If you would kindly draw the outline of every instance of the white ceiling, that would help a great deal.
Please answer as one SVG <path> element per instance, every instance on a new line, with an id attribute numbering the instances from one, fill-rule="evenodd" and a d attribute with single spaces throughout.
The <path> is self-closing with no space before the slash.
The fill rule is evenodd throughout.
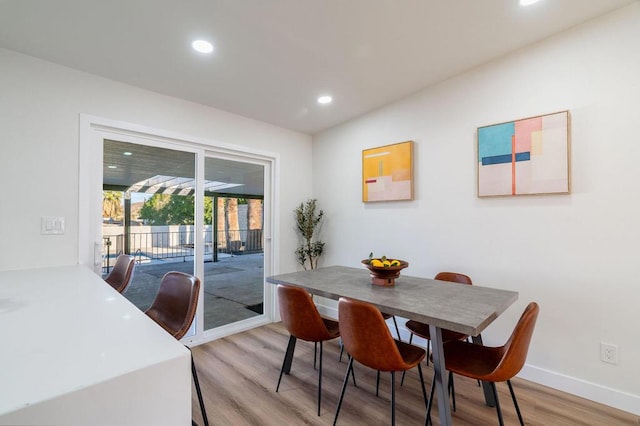
<path id="1" fill-rule="evenodd" d="M 0 0 L 0 46 L 67 66 L 157 92 L 189 100 L 301 132 L 313 134 L 406 96 L 428 86 L 637 0 L 544 0 L 525 9 L 516 0 L 93 0 Z M 206 57 L 191 50 L 190 43 L 195 38 L 208 38 L 215 46 L 214 54 Z M 331 94 L 335 101 L 330 105 L 318 105 L 315 98 L 322 94 Z"/>

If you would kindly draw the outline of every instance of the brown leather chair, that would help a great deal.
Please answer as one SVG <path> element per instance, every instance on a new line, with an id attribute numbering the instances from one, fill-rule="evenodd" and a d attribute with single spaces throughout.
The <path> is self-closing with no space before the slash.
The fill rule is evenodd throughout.
<path id="1" fill-rule="evenodd" d="M 416 335 L 427 340 L 427 352 L 430 352 L 430 336 L 429 325 L 418 321 L 410 320 L 405 323 L 406 328 L 411 332 L 409 343 L 411 343 L 414 335 Z M 463 274 L 451 272 L 439 272 L 434 279 L 437 280 L 472 285 L 471 277 Z M 456 340 L 463 340 L 467 338 L 467 335 L 449 330 L 442 330 L 442 337 L 443 341 Z M 429 364 L 429 360 L 427 357 L 427 365 Z"/>
<path id="2" fill-rule="evenodd" d="M 429 325 L 415 320 L 410 320 L 405 323 L 405 327 L 411 332 L 409 342 L 411 344 L 414 334 L 426 340 L 427 340 L 427 353 L 430 353 L 430 334 Z M 463 284 L 472 285 L 472 281 L 470 277 L 464 274 L 453 272 L 440 272 L 433 278 L 437 280 Z M 443 342 L 454 340 L 467 340 L 469 336 L 454 331 L 443 329 L 442 334 Z M 449 392 L 452 398 L 452 405 L 454 412 L 456 409 L 456 404 L 454 384 L 452 373 L 450 371 L 449 376 Z M 405 378 L 403 372 L 401 386 Z M 429 365 L 429 357 L 427 357 L 427 365 Z M 478 384 L 480 387 L 480 380 Z"/>
<path id="3" fill-rule="evenodd" d="M 391 318 L 393 319 L 394 326 L 396 331 L 397 339 L 401 341 L 401 337 L 398 325 L 395 316 L 381 311 L 383 318 L 385 321 Z M 342 360 L 344 349 L 344 347 L 341 343 L 341 350 L 339 356 L 339 361 L 342 362 Z M 404 375 L 403 378 L 404 380 Z"/>
<path id="4" fill-rule="evenodd" d="M 530 343 L 539 311 L 538 303 L 532 302 L 525 309 L 510 337 L 504 346 L 498 347 L 489 347 L 458 340 L 445 342 L 443 346 L 446 369 L 454 373 L 474 379 L 490 382 L 494 397 L 500 426 L 504 424 L 495 383 L 506 381 L 508 385 L 521 426 L 524 423 L 510 379 L 514 377 L 523 367 L 526 359 Z M 433 396 L 435 379 L 430 389 Z M 428 421 L 431 401 L 428 408 Z"/>
<path id="5" fill-rule="evenodd" d="M 338 306 L 340 334 L 346 351 L 349 356 L 349 361 L 342 388 L 334 420 L 335 426 L 339 414 L 349 376 L 352 372 L 354 360 L 370 368 L 380 371 L 391 373 L 391 423 L 395 425 L 395 372 L 407 370 L 417 366 L 420 377 L 425 404 L 427 408 L 427 397 L 420 363 L 425 357 L 426 353 L 423 348 L 394 339 L 389 330 L 379 309 L 372 304 L 340 297 Z"/>
<path id="6" fill-rule="evenodd" d="M 132 280 L 135 264 L 135 260 L 133 256 L 125 254 L 122 254 L 117 257 L 115 265 L 104 280 L 120 293 L 124 292 Z"/>
<path id="7" fill-rule="evenodd" d="M 319 343 L 318 393 L 318 417 L 320 414 L 322 377 L 323 342 L 339 337 L 340 333 L 337 321 L 321 317 L 309 293 L 301 288 L 283 285 L 277 285 L 280 315 L 285 328 L 289 331 L 290 337 L 276 388 L 277 393 L 284 373 L 289 374 L 292 359 L 295 348 L 296 340 L 299 339 L 310 342 Z"/>
<path id="8" fill-rule="evenodd" d="M 393 319 L 394 326 L 396 331 L 397 339 L 401 341 L 401 337 L 398 325 L 395 316 L 381 311 L 383 318 L 385 321 L 391 318 Z M 339 361 L 342 362 L 342 360 L 344 349 L 344 347 L 341 343 L 341 350 L 339 356 Z"/>
<path id="9" fill-rule="evenodd" d="M 181 340 L 190 328 L 195 316 L 199 294 L 200 281 L 197 277 L 177 271 L 166 272 L 162 279 L 158 292 L 152 304 L 145 313 L 177 340 Z M 203 419 L 205 426 L 209 424 L 194 362 L 191 354 L 191 368 Z"/>

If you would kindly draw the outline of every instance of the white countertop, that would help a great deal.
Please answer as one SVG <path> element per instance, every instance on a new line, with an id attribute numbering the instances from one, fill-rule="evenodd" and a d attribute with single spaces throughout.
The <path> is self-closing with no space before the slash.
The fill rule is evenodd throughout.
<path id="1" fill-rule="evenodd" d="M 63 267 L 0 272 L 0 416 L 54 398 L 92 386 L 129 373 L 181 357 L 188 357 L 188 350 L 85 266 Z"/>

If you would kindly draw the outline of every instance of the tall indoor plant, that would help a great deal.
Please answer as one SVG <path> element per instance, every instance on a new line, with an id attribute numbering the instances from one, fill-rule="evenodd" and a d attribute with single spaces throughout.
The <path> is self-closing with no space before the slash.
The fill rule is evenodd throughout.
<path id="1" fill-rule="evenodd" d="M 315 269 L 317 266 L 318 258 L 322 255 L 325 244 L 317 238 L 318 229 L 322 221 L 324 214 L 322 210 L 317 209 L 317 199 L 310 199 L 305 202 L 300 204 L 294 211 L 295 213 L 297 229 L 303 241 L 295 252 L 297 256 L 298 263 L 302 265 L 305 270 L 310 269 Z"/>

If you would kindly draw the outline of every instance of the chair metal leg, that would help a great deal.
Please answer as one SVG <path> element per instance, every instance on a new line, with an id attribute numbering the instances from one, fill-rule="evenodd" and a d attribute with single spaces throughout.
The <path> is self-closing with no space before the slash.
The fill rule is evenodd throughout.
<path id="1" fill-rule="evenodd" d="M 353 359 L 350 355 L 347 369 L 343 383 L 343 384 L 335 415 L 333 425 L 335 426 L 337 422 L 337 420 L 340 410 L 344 395 L 347 385 L 350 372 L 352 372 L 353 364 Z"/>
<path id="2" fill-rule="evenodd" d="M 430 414 L 431 408 L 433 401 L 435 389 L 435 377 L 432 381 L 429 398 L 427 406 L 427 417 L 425 421 L 425 426 L 431 423 L 431 419 Z M 448 388 L 450 396 L 452 400 L 452 406 L 453 404 L 452 410 L 456 412 L 455 393 L 455 389 L 453 379 L 453 375 L 451 371 L 449 373 L 449 383 Z"/>
<path id="3" fill-rule="evenodd" d="M 452 411 L 456 412 L 456 406 L 455 391 L 453 378 L 453 374 L 450 370 L 449 375 L 449 390 L 452 401 Z"/>
<path id="4" fill-rule="evenodd" d="M 427 426 L 432 423 L 430 414 L 434 396 L 435 388 L 435 376 L 434 374 L 434 378 L 432 381 L 430 390 L 430 394 L 427 407 L 427 416 L 425 420 L 425 426 Z"/>
<path id="5" fill-rule="evenodd" d="M 391 370 L 391 425 L 394 426 L 395 424 L 395 372 Z"/>
<path id="6" fill-rule="evenodd" d="M 466 336 L 468 337 L 464 340 L 469 343 L 473 343 L 473 341 L 470 336 Z M 478 378 L 477 383 L 479 387 L 483 386 L 481 384 L 481 382 Z"/>
<path id="7" fill-rule="evenodd" d="M 481 381 L 481 387 L 482 387 L 485 399 L 485 404 L 488 406 L 493 407 L 495 406 L 494 395 L 491 389 L 490 383 Z M 482 337 L 480 333 L 476 336 L 472 336 L 471 339 L 474 344 L 483 345 Z"/>
<path id="8" fill-rule="evenodd" d="M 380 396 L 379 395 L 379 388 L 380 376 L 380 372 L 378 369 L 377 373 L 376 382 L 376 397 Z"/>
<path id="9" fill-rule="evenodd" d="M 523 418 L 521 414 L 513 388 L 510 380 L 507 380 L 507 382 L 514 404 L 520 423 L 521 426 L 524 426 L 524 423 Z"/>
<path id="10" fill-rule="evenodd" d="M 398 340 L 402 342 L 401 337 L 399 330 L 399 329 L 395 315 L 392 317 L 396 331 Z"/>
<path id="11" fill-rule="evenodd" d="M 191 354 L 191 363 L 192 375 L 196 389 L 197 394 L 203 420 L 205 426 L 209 426 L 208 418 L 207 416 L 203 398 L 198 378 L 192 353 Z M 195 423 L 192 419 L 192 424 Z M 190 351 L 191 353 L 191 349 L 187 347 Z"/>
<path id="12" fill-rule="evenodd" d="M 322 371 L 323 351 L 323 341 L 319 342 L 320 350 L 319 356 L 318 381 L 318 416 L 320 416 L 321 399 L 322 379 Z"/>
<path id="13" fill-rule="evenodd" d="M 495 382 L 491 382 L 490 385 L 492 389 L 494 398 L 495 398 L 495 405 L 498 416 L 499 424 L 500 426 L 504 426 L 504 423 L 500 405 L 499 402 L 496 386 Z"/>
<path id="14" fill-rule="evenodd" d="M 342 362 L 342 357 L 344 350 L 344 346 L 341 340 L 340 341 L 340 346 L 341 346 L 339 362 Z M 351 372 L 352 378 L 353 376 L 353 381 L 354 387 L 358 387 L 356 383 L 354 369 L 352 369 Z"/>
<path id="15" fill-rule="evenodd" d="M 404 381 L 406 373 L 406 370 L 404 370 L 402 374 L 401 381 L 400 385 L 403 386 Z M 411 333 L 410 332 L 409 343 L 410 344 L 412 343 L 413 335 L 415 334 Z"/>
<path id="16" fill-rule="evenodd" d="M 423 395 L 423 397 L 425 402 L 425 406 L 428 410 L 428 403 L 425 386 L 424 383 L 423 373 L 420 364 L 417 365 L 420 378 Z"/>
<path id="17" fill-rule="evenodd" d="M 429 340 L 427 340 L 426 358 L 426 365 L 429 366 L 429 356 L 431 341 Z"/>
<path id="18" fill-rule="evenodd" d="M 317 359 L 317 350 L 318 342 L 314 342 L 314 359 L 313 368 L 316 369 Z"/>
<path id="19" fill-rule="evenodd" d="M 405 380 L 406 370 L 404 370 L 402 374 L 401 380 L 401 384 L 399 385 L 403 386 L 404 378 Z M 409 345 L 410 343 L 411 345 L 414 334 L 412 333 L 410 333 L 409 341 Z"/>
<path id="20" fill-rule="evenodd" d="M 292 361 L 296 343 L 296 338 L 291 335 L 290 337 L 280 373 L 276 389 L 276 392 L 278 392 L 282 377 L 283 374 L 289 374 L 290 372 Z"/>
<path id="21" fill-rule="evenodd" d="M 358 387 L 357 386 L 355 378 L 354 368 L 352 368 L 351 370 L 352 380 L 353 378 L 353 383 L 354 387 Z"/>

